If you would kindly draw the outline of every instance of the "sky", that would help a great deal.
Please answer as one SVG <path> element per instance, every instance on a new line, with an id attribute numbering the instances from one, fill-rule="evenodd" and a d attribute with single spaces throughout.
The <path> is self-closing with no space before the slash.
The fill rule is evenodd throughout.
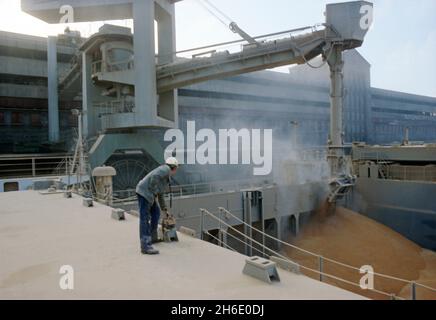
<path id="1" fill-rule="evenodd" d="M 371 85 L 374 87 L 436 97 L 436 0 L 374 0 L 374 23 L 366 37 L 364 44 L 358 50 L 371 65 Z M 324 22 L 325 4 L 339 1 L 331 0 L 209 0 L 250 35 L 254 36 L 292 29 Z M 237 35 L 233 34 L 225 25 L 201 6 L 201 0 L 185 0 L 176 4 L 176 35 L 178 51 L 190 48 L 239 39 Z M 20 11 L 20 0 L 0 0 L 0 30 L 43 36 L 61 34 L 67 25 L 50 25 Z M 103 22 L 94 23 L 77 23 L 68 25 L 73 30 L 79 30 L 85 37 L 96 32 Z M 114 22 L 119 25 L 132 27 L 132 20 Z"/>

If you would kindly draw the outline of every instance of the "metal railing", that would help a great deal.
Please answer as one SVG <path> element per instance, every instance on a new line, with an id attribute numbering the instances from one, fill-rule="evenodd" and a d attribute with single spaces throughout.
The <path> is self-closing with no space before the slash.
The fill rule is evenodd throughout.
<path id="1" fill-rule="evenodd" d="M 414 166 L 402 165 L 394 163 L 393 161 L 386 160 L 386 156 L 383 156 L 383 153 L 378 152 L 360 151 L 354 153 L 352 158 L 356 157 L 353 161 L 357 162 L 360 161 L 372 161 L 379 166 L 379 173 L 381 178 L 391 180 L 416 181 L 421 181 L 436 182 L 436 165 Z"/>
<path id="2" fill-rule="evenodd" d="M 387 157 L 386 153 L 384 153 L 377 151 L 364 151 L 356 149 L 353 149 L 352 154 L 353 159 L 354 161 L 367 160 L 372 160 L 377 162 L 382 161 L 386 161 Z"/>
<path id="3" fill-rule="evenodd" d="M 172 186 L 171 188 L 171 192 L 173 196 L 178 197 L 212 193 L 229 192 L 238 190 L 242 189 L 264 187 L 272 184 L 269 180 L 254 179 L 246 180 L 240 180 L 220 181 L 203 183 Z"/>
<path id="4" fill-rule="evenodd" d="M 97 60 L 99 61 L 95 61 L 91 63 L 91 72 L 94 77 L 97 73 L 98 73 L 102 71 L 102 60 Z"/>
<path id="5" fill-rule="evenodd" d="M 127 60 L 121 61 L 120 61 L 112 63 L 108 63 L 106 66 L 106 71 L 108 72 L 112 72 L 129 70 L 133 70 L 134 68 L 134 60 L 130 59 Z"/>
<path id="6" fill-rule="evenodd" d="M 249 180 L 244 180 L 222 181 L 195 184 L 177 185 L 171 186 L 171 191 L 167 188 L 165 196 L 167 199 L 171 196 L 174 198 L 187 196 L 191 196 L 212 193 L 219 193 L 236 191 L 242 189 L 265 187 L 273 185 L 269 180 L 255 180 L 251 179 Z M 135 201 L 137 200 L 135 189 L 127 189 L 125 190 L 114 190 L 114 202 L 119 203 Z M 123 197 L 120 195 L 128 195 Z"/>
<path id="7" fill-rule="evenodd" d="M 91 63 L 91 71 L 93 76 L 94 76 L 98 73 L 103 72 L 112 72 L 129 70 L 133 70 L 134 68 L 134 60 L 132 59 L 127 59 L 129 60 L 120 61 L 112 63 L 106 63 L 105 64 L 103 60 L 98 60 Z"/>
<path id="8" fill-rule="evenodd" d="M 73 156 L 67 156 L 61 161 L 59 163 L 53 171 L 53 174 L 58 175 L 68 175 L 69 173 L 69 169 L 71 168 Z"/>
<path id="9" fill-rule="evenodd" d="M 388 175 L 388 171 L 389 167 L 392 163 L 392 161 L 390 161 L 386 160 L 386 155 L 377 151 L 373 152 L 371 151 L 367 151 L 353 150 L 353 152 L 352 157 L 354 162 L 365 161 L 371 161 L 375 162 L 378 167 L 378 174 L 381 179 L 390 179 Z"/>
<path id="10" fill-rule="evenodd" d="M 394 164 L 392 165 L 388 165 L 386 169 L 387 171 L 387 179 L 397 180 L 420 181 L 425 181 L 432 182 L 436 181 L 436 165 L 418 166 L 412 166 L 398 165 Z"/>
<path id="11" fill-rule="evenodd" d="M 249 49 L 251 45 L 247 43 L 247 41 L 243 39 L 213 44 L 210 45 L 182 50 L 175 52 L 157 55 L 156 58 L 166 60 L 175 56 L 187 59 L 191 59 L 196 57 L 200 57 L 207 54 L 220 54 L 227 51 L 231 53 L 236 52 L 242 52 L 245 48 Z M 254 37 L 252 38 L 263 44 L 273 43 L 287 37 L 294 39 L 302 35 L 309 33 L 313 33 L 317 31 L 324 30 L 325 26 L 321 24 L 315 24 L 317 25 L 303 27 L 274 33 L 266 34 Z M 159 64 L 158 67 L 166 65 L 167 63 Z"/>
<path id="12" fill-rule="evenodd" d="M 98 103 L 94 103 L 93 106 L 98 109 L 98 116 L 100 117 L 104 115 L 116 114 L 125 113 L 133 113 L 135 108 L 135 104 L 134 101 L 124 100 L 114 100 L 105 102 Z"/>
<path id="13" fill-rule="evenodd" d="M 325 272 L 324 269 L 325 261 L 344 268 L 361 273 L 361 269 L 323 256 L 309 251 L 288 243 L 270 235 L 250 225 L 243 221 L 226 209 L 220 207 L 218 213 L 212 213 L 205 209 L 200 209 L 200 237 L 203 241 L 205 234 L 218 241 L 218 245 L 227 247 L 228 249 L 229 245 L 223 241 L 221 236 L 218 238 L 214 236 L 207 230 L 205 230 L 205 217 L 208 216 L 218 222 L 218 231 L 220 235 L 225 234 L 250 247 L 268 258 L 274 256 L 278 257 L 295 265 L 298 265 L 300 269 L 311 272 L 318 275 L 318 280 L 322 282 L 327 278 L 333 279 L 340 282 L 363 290 L 367 290 L 384 296 L 393 300 L 406 300 L 405 298 L 399 297 L 392 293 L 385 292 L 374 288 L 363 289 L 360 284 L 339 277 Z M 240 231 L 225 221 L 225 217 L 234 219 L 241 224 L 262 235 L 264 239 L 266 237 L 282 245 L 292 248 L 317 259 L 318 263 L 318 269 L 311 268 L 293 261 L 288 257 L 278 252 Z M 410 286 L 411 291 L 410 296 L 410 300 L 417 300 L 417 288 L 423 288 L 433 293 L 436 299 L 436 289 L 413 281 L 379 273 L 373 272 L 367 272 L 375 276 L 403 283 Z M 224 226 L 247 240 L 245 241 L 228 232 L 222 227 Z M 231 247 L 230 247 L 231 250 L 238 251 Z M 266 251 L 272 254 L 264 253 Z"/>
<path id="14" fill-rule="evenodd" d="M 61 155 L 57 156 L 53 155 L 36 155 L 34 156 L 31 155 L 27 156 L 0 157 L 0 178 L 22 178 L 27 177 L 50 176 L 59 176 L 68 174 L 68 160 L 71 159 L 71 155 Z"/>

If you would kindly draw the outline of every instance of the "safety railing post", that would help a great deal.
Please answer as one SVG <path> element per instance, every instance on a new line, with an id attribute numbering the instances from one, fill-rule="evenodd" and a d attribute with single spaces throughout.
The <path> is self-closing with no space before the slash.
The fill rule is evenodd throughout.
<path id="1" fill-rule="evenodd" d="M 318 256 L 319 266 L 319 281 L 322 282 L 323 282 L 323 258 L 322 256 Z"/>
<path id="2" fill-rule="evenodd" d="M 33 158 L 31 159 L 32 163 L 32 176 L 35 177 L 36 175 L 36 169 L 35 162 L 35 158 Z"/>
<path id="3" fill-rule="evenodd" d="M 218 238 L 220 239 L 219 242 L 219 246 L 223 247 L 222 242 L 222 213 L 223 215 L 222 209 L 219 209 L 219 226 L 218 233 L 219 231 Z"/>
<path id="4" fill-rule="evenodd" d="M 204 211 L 202 208 L 200 211 L 201 215 L 200 216 L 200 239 L 203 240 L 204 240 L 203 231 L 204 233 Z"/>
<path id="5" fill-rule="evenodd" d="M 411 300 L 416 300 L 416 282 L 411 282 Z"/>

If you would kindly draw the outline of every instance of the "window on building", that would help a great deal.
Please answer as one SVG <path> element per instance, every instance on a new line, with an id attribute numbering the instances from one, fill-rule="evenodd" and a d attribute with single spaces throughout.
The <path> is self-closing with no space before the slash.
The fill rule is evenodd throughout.
<path id="1" fill-rule="evenodd" d="M 4 112 L 0 112 L 0 125 L 4 125 L 5 123 L 5 116 Z"/>
<path id="2" fill-rule="evenodd" d="M 11 117 L 11 121 L 12 125 L 22 125 L 24 124 L 23 115 L 21 112 L 12 112 Z"/>
<path id="3" fill-rule="evenodd" d="M 41 122 L 40 115 L 39 113 L 32 113 L 31 116 L 31 126 L 36 126 L 34 127 L 41 126 Z"/>
<path id="4" fill-rule="evenodd" d="M 133 58 L 133 54 L 131 50 L 126 49 L 122 48 L 114 48 L 109 50 L 108 51 L 108 55 L 110 64 L 111 63 L 116 63 L 128 61 L 132 59 Z"/>
<path id="5" fill-rule="evenodd" d="M 133 58 L 133 52 L 130 50 L 122 48 L 115 48 L 107 50 L 108 55 L 109 71 L 114 71 L 131 69 L 132 68 Z"/>

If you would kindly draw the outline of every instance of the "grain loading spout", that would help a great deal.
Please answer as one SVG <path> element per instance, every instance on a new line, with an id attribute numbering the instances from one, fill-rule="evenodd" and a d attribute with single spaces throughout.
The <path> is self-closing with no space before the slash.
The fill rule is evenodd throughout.
<path id="1" fill-rule="evenodd" d="M 357 1 L 346 3 L 328 4 L 326 8 L 326 22 L 327 26 L 326 33 L 327 43 L 324 49 L 323 60 L 329 64 L 331 82 L 330 99 L 330 115 L 331 119 L 330 124 L 330 137 L 328 143 L 328 159 L 331 177 L 330 186 L 329 202 L 334 202 L 344 196 L 354 185 L 354 178 L 346 167 L 346 162 L 343 138 L 343 99 L 344 95 L 343 76 L 343 69 L 344 65 L 343 56 L 343 51 L 361 46 L 363 42 L 364 38 L 372 23 L 373 17 L 373 4 L 363 1 Z"/>

